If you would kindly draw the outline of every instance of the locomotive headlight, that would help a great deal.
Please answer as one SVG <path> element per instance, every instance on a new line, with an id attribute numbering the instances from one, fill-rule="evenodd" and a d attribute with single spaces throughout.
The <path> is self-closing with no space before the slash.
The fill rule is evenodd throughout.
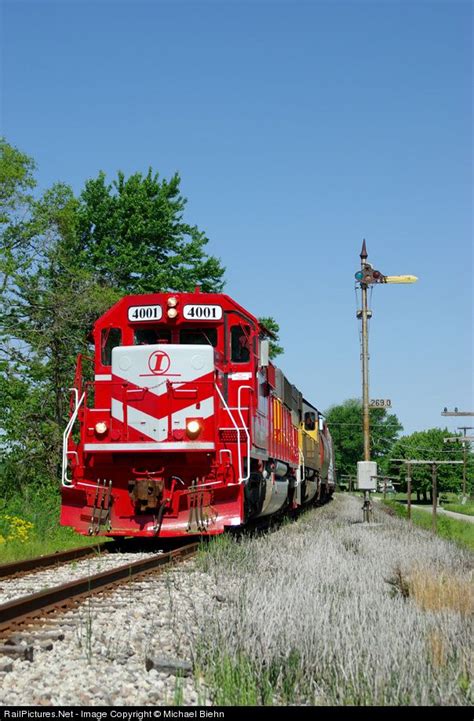
<path id="1" fill-rule="evenodd" d="M 105 434 L 108 428 L 106 422 L 102 421 L 95 424 L 95 431 L 98 435 L 102 435 Z"/>
<path id="2" fill-rule="evenodd" d="M 168 318 L 173 319 L 177 317 L 178 313 L 177 309 L 173 307 L 170 307 L 167 312 Z"/>
<path id="3" fill-rule="evenodd" d="M 199 435 L 202 429 L 201 423 L 197 420 L 193 419 L 188 421 L 186 425 L 186 432 L 189 438 L 194 439 Z"/>
<path id="4" fill-rule="evenodd" d="M 169 297 L 167 301 L 167 304 L 169 308 L 174 308 L 177 306 L 178 302 L 177 298 L 175 297 Z"/>

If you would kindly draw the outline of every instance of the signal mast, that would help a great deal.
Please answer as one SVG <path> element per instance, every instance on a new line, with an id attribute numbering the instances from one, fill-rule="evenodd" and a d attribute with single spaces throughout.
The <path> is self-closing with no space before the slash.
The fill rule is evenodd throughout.
<path id="1" fill-rule="evenodd" d="M 363 510 L 364 520 L 368 522 L 370 513 L 370 491 L 376 490 L 377 463 L 370 461 L 370 427 L 369 404 L 369 376 L 368 321 L 372 316 L 372 311 L 368 309 L 367 292 L 369 285 L 382 284 L 410 284 L 416 282 L 418 278 L 412 275 L 400 275 L 386 276 L 374 268 L 367 260 L 368 256 L 365 238 L 360 253 L 361 269 L 355 273 L 355 278 L 361 289 L 362 309 L 357 311 L 357 318 L 362 321 L 361 349 L 362 381 L 363 419 L 364 461 L 358 462 L 358 489 L 364 491 L 364 501 Z"/>

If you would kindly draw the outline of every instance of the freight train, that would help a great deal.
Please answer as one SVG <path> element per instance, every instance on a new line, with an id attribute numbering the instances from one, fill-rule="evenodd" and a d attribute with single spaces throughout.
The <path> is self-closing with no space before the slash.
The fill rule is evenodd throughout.
<path id="1" fill-rule="evenodd" d="M 334 455 L 330 432 L 319 409 L 304 396 L 269 359 L 269 332 L 257 318 L 225 294 L 203 293 L 198 287 L 193 293 L 162 293 L 124 297 L 98 319 L 91 334 L 95 349 L 92 374 L 83 373 L 84 358 L 79 355 L 71 398 L 71 414 L 63 436 L 61 523 L 85 535 L 164 537 L 215 534 L 327 498 L 334 490 Z"/>

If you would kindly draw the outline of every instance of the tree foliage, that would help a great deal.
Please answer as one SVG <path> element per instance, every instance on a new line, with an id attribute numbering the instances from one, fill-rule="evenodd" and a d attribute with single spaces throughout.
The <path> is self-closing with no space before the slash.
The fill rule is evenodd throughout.
<path id="1" fill-rule="evenodd" d="M 269 355 L 272 360 L 276 357 L 284 352 L 284 348 L 278 343 L 279 337 L 280 326 L 273 317 L 259 317 L 259 321 L 270 333 L 265 335 L 270 339 L 270 348 Z"/>
<path id="2" fill-rule="evenodd" d="M 7 292 L 12 273 L 21 268 L 28 260 L 29 243 L 34 232 L 31 220 L 31 207 L 33 203 L 32 192 L 36 184 L 34 176 L 35 164 L 33 160 L 13 146 L 8 143 L 4 138 L 0 138 L 0 291 L 2 295 Z"/>
<path id="3" fill-rule="evenodd" d="M 179 195 L 179 177 L 160 181 L 151 171 L 144 177 L 137 173 L 127 180 L 121 173 L 115 184 L 107 187 L 103 174 L 87 183 L 80 197 L 75 197 L 69 185 L 57 184 L 35 198 L 35 162 L 2 139 L 0 146 L 0 390 L 2 401 L 0 405 L 0 491 L 9 494 L 33 484 L 55 484 L 59 476 L 62 436 L 68 413 L 68 389 L 71 385 L 77 352 L 88 353 L 87 333 L 94 321 L 122 295 L 167 289 L 189 290 L 199 283 L 204 290 L 220 290 L 224 271 L 217 259 L 203 253 L 207 238 L 196 227 L 183 223 L 182 214 L 186 200 Z"/>
<path id="4" fill-rule="evenodd" d="M 121 171 L 113 184 L 107 184 L 104 173 L 86 183 L 80 198 L 78 221 L 81 265 L 94 271 L 102 283 L 131 294 L 157 292 L 166 290 L 191 291 L 199 284 L 204 292 L 222 291 L 224 270 L 218 259 L 203 252 L 208 239 L 197 227 L 184 222 L 183 217 L 186 201 L 180 194 L 180 177 L 176 173 L 170 180 L 162 179 L 150 169 L 146 176 L 136 172 L 127 179 Z"/>
<path id="5" fill-rule="evenodd" d="M 24 246 L 22 252 L 17 253 L 9 267 L 8 281 L 0 299 L 0 391 L 7 402 L 0 406 L 0 426 L 3 431 L 3 483 L 8 486 L 47 482 L 57 478 L 60 465 L 62 433 L 68 406 L 68 388 L 71 384 L 76 354 L 87 350 L 85 330 L 116 296 L 107 289 L 101 288 L 90 271 L 76 267 L 77 249 L 76 226 L 77 201 L 68 187 L 58 184 L 43 194 L 38 200 L 30 201 L 22 230 L 28 238 L 28 248 L 20 241 L 18 247 Z"/>
<path id="6" fill-rule="evenodd" d="M 342 475 L 355 475 L 357 467 L 357 462 L 363 459 L 363 418 L 362 405 L 359 399 L 349 399 L 340 404 L 331 407 L 324 413 L 334 441 L 336 466 L 339 478 Z M 370 409 L 370 442 L 372 459 L 379 462 L 389 454 L 402 426 L 395 414 L 390 414 L 383 408 Z"/>

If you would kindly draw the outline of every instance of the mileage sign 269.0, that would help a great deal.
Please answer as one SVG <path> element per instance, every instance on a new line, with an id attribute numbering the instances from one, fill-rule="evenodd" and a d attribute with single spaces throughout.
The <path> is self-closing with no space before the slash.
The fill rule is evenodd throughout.
<path id="1" fill-rule="evenodd" d="M 369 407 L 372 408 L 390 408 L 392 405 L 392 401 L 389 399 L 371 399 L 369 403 Z"/>

